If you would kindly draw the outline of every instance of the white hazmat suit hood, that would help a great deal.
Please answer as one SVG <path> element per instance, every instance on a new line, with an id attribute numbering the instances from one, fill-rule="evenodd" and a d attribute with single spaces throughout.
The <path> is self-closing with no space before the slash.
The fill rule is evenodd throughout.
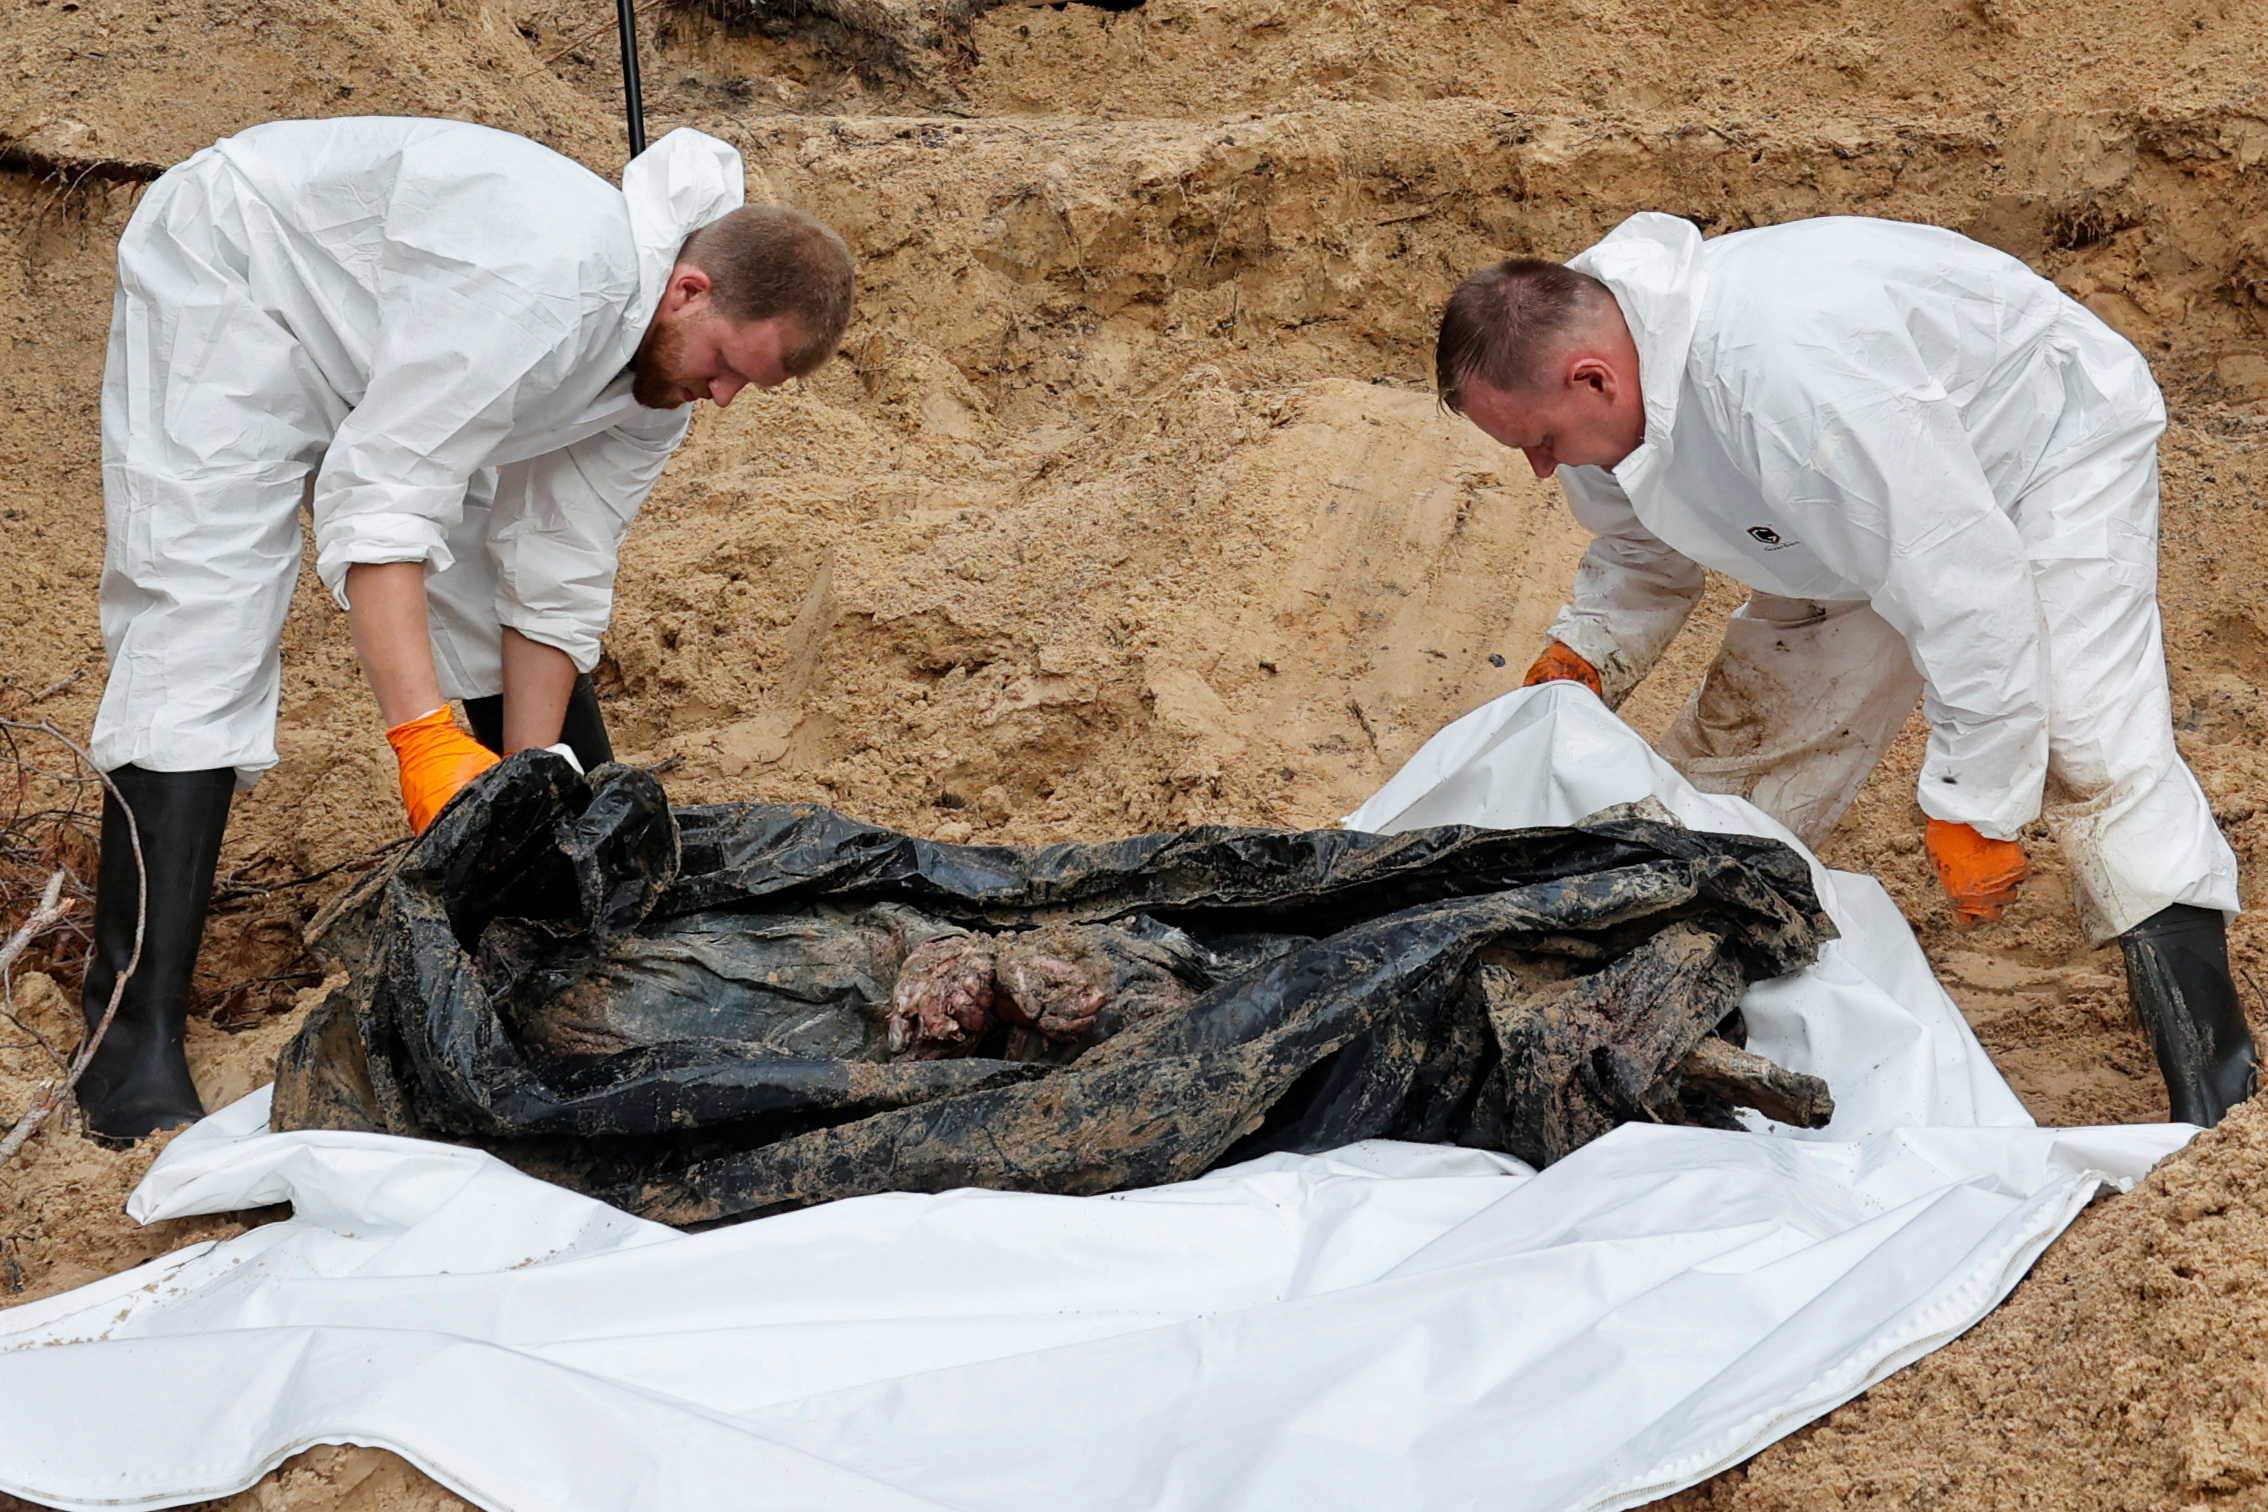
<path id="1" fill-rule="evenodd" d="M 355 117 L 257 126 L 195 155 L 153 185 L 123 236 L 103 408 L 107 545 L 101 616 L 113 667 L 93 740 L 98 762 L 180 772 L 233 766 L 243 787 L 273 765 L 279 633 L 300 563 L 298 508 L 311 506 L 319 577 L 342 603 L 346 570 L 357 563 L 426 563 L 437 663 L 450 698 L 498 692 L 500 630 L 507 625 L 591 669 L 610 613 L 620 539 L 687 427 L 689 412 L 637 406 L 628 370 L 686 236 L 743 203 L 744 169 L 732 148 L 694 131 L 673 131 L 627 168 L 621 189 L 523 137 L 459 122 Z"/>
<path id="2" fill-rule="evenodd" d="M 1688 221 L 1653 213 L 1635 216 L 1569 264 L 1612 290 L 1638 345 L 1645 441 L 1614 469 L 1561 468 L 1571 509 L 1596 536 L 1552 634 L 1599 668 L 1611 702 L 1621 699 L 1677 633 L 1714 568 L 1757 590 L 1733 624 L 1712 677 L 1665 741 L 1665 751 L 1703 785 L 1754 797 L 1815 843 L 1825 837 L 1920 696 L 1931 732 L 1917 797 L 1926 814 L 2008 840 L 2041 815 L 2051 772 L 2069 799 L 2046 810 L 2073 861 L 2083 924 L 2099 942 L 2175 902 L 2235 911 L 2235 862 L 2173 740 L 2156 603 L 2156 446 L 2165 410 L 2146 363 L 2121 337 L 2016 259 L 1942 229 L 1849 217 L 1808 221 L 1703 239 Z"/>

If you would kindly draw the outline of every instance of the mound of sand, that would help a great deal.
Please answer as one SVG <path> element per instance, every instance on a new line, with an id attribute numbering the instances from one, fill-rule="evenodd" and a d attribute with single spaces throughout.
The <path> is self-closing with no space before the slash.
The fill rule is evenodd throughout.
<path id="1" fill-rule="evenodd" d="M 1787 1512 L 1824 1506 L 1899 1508 L 2111 1506 L 2127 1510 L 2257 1505 L 2268 1474 L 2268 1362 L 2262 1345 L 2268 1302 L 2257 1282 L 2258 1258 L 2268 1241 L 2268 1107 L 2256 1101 L 2161 1166 L 2129 1196 L 2097 1202 L 2048 1253 L 2013 1298 L 1962 1339 L 1737 1470 L 1662 1504 L 1679 1512 Z"/>
<path id="2" fill-rule="evenodd" d="M 806 382 L 702 415 L 631 539 L 601 687 L 625 753 L 664 762 L 680 798 L 814 798 L 939 838 L 1035 841 L 1213 821 L 1326 824 L 1369 792 L 1438 725 L 1517 683 L 1582 545 L 1548 487 L 1432 404 L 1424 379 L 1432 311 L 1458 275 L 1496 255 L 1570 253 L 1637 208 L 1672 209 L 1716 230 L 1823 213 L 1866 213 L 1947 223 L 2026 258 L 2143 346 L 2170 392 L 2163 586 L 2182 739 L 2248 868 L 2268 850 L 2268 625 L 2258 500 L 2268 419 L 2268 346 L 2256 318 L 2268 262 L 2263 0 L 2136 9 L 2113 0 L 1967 0 L 1941 7 L 1522 0 L 1479 14 L 1404 0 L 1150 0 L 1136 7 L 1003 5 L 973 19 L 961 50 L 913 65 L 851 44 L 838 21 L 738 25 L 763 7 L 667 3 L 649 19 L 648 116 L 732 140 L 766 192 L 841 226 L 861 259 L 861 309 L 845 357 Z M 2260 1118 L 2249 1113 L 2075 1227 L 2010 1304 L 1966 1338 L 1678 1506 L 2240 1505 L 2257 1492 L 2260 1396 L 2242 1277 L 2262 1220 Z M 604 6 L 529 0 L 12 0 L 0 47 L 0 161 L 170 163 L 225 133 L 275 116 L 361 112 L 458 115 L 526 133 L 612 173 L 623 152 Z M 102 548 L 95 406 L 115 244 L 135 191 L 0 169 L 0 260 L 17 279 L 0 379 L 0 712 L 36 709 L 84 732 L 101 682 L 93 591 Z M 236 811 L 192 1050 L 209 1101 L 257 1086 L 312 985 L 297 929 L 400 824 L 389 757 L 334 608 L 306 582 L 287 633 L 283 763 Z M 2165 1104 L 2115 962 L 2077 939 L 2053 846 L 2036 836 L 2039 877 L 2006 924 L 1954 934 L 1919 851 L 1914 728 L 1858 803 L 1828 859 L 1884 876 L 1998 1062 L 2046 1122 L 2160 1118 Z M 117 1207 L 154 1152 L 110 1153 L 56 1128 L 0 1174 L 0 1286 L 28 1298 L 270 1215 L 132 1230 Z M 390 1455 L 318 1449 L 225 1506 L 389 1512 L 459 1505 Z M 1723 583 L 1625 714 L 1657 734 L 1693 684 L 1738 593 Z M 0 1049 L 0 1113 L 13 1114 L 44 1069 L 37 1049 Z M 67 1033 L 64 990 L 26 988 L 29 1021 Z M 2245 920 L 2236 954 L 2257 976 L 2268 937 Z"/>

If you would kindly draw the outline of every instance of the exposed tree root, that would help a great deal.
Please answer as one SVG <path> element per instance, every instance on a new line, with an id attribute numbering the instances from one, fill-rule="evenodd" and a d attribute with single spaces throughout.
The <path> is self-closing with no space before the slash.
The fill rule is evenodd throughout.
<path id="1" fill-rule="evenodd" d="M 773 39 L 796 37 L 821 48 L 869 79 L 914 80 L 946 88 L 977 59 L 972 37 L 974 23 L 985 14 L 1008 4 L 1030 4 L 1033 0 L 675 0 L 683 8 L 701 11 L 735 30 L 750 31 Z"/>
<path id="2" fill-rule="evenodd" d="M 71 189 L 90 182 L 136 184 L 152 182 L 166 171 L 167 165 L 103 158 L 89 158 L 53 155 L 14 141 L 0 140 L 0 169 L 59 182 Z"/>

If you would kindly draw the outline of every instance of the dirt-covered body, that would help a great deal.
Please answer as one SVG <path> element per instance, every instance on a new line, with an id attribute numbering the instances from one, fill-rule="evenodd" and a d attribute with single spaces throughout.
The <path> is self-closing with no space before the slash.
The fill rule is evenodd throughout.
<path id="1" fill-rule="evenodd" d="M 480 1142 L 544 1174 L 667 1222 L 706 1222 L 866 1192 L 984 1186 L 1084 1194 L 1188 1178 L 1225 1159 L 1381 1137 L 1481 1144 L 1546 1164 L 1627 1119 L 1728 1124 L 1739 1068 L 1687 1088 L 1678 1069 L 1713 1033 L 1733 1033 L 1745 985 L 1807 964 L 1831 932 L 1798 856 L 1768 840 L 1700 835 L 1633 810 L 1571 828 L 1502 833 L 1452 827 L 1398 836 L 1215 828 L 1042 848 L 941 846 L 811 806 L 725 805 L 672 811 L 650 774 L 615 766 L 585 782 L 551 756 L 511 761 L 450 809 L 400 871 L 343 911 L 328 937 L 346 978 L 283 1058 L 277 1124 L 358 1127 Z"/>

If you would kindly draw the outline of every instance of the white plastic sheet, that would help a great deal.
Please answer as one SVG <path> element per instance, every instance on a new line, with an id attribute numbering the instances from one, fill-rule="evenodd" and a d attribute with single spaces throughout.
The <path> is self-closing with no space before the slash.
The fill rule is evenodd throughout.
<path id="1" fill-rule="evenodd" d="M 346 1441 L 393 1448 L 469 1499 L 500 1512 L 954 1508 L 957 1512 L 1633 1506 L 1725 1467 L 1954 1336 L 1994 1305 L 2105 1179 L 2128 1182 L 2193 1132 L 2182 1126 L 2033 1129 L 1944 998 L 1879 887 L 1822 871 L 1844 939 L 1817 968 L 1752 994 L 1750 1025 L 1779 1055 L 1829 1077 L 1843 1108 L 1823 1137 L 1626 1126 L 1539 1175 L 1502 1156 L 1377 1141 L 1319 1157 L 1274 1156 L 1174 1187 L 1089 1199 L 978 1192 L 868 1197 L 689 1237 L 637 1220 L 458 1148 L 372 1135 L 267 1132 L 259 1094 L 177 1139 L 132 1200 L 142 1220 L 291 1200 L 294 1218 L 0 1315 L 0 1488 L 63 1508 L 159 1507 L 227 1493 L 309 1444 Z M 1652 793 L 1697 827 L 1773 832 L 1746 804 L 1692 793 L 1588 695 L 1563 686 L 1517 694 L 1448 729 L 1356 817 L 1375 825 L 1554 822 Z"/>
<path id="2" fill-rule="evenodd" d="M 1847 1139 L 1912 1126 L 2028 1125 L 2032 1122 L 1942 988 L 1895 904 L 1872 877 L 1830 870 L 1813 859 L 1812 872 L 1824 906 L 1843 932 L 1810 970 L 1751 989 L 1743 1005 L 1757 1053 L 1828 1080 L 1838 1105 L 1835 1121 L 1816 1137 Z M 1515 692 L 1464 717 L 1437 734 L 1378 793 L 1345 819 L 1349 827 L 1384 833 L 1453 822 L 1501 828 L 1569 824 L 1608 806 L 1652 795 L 1697 831 L 1768 836 L 1810 854 L 1790 831 L 1743 798 L 1699 792 L 1587 691 L 1574 684 L 1548 684 Z"/>

